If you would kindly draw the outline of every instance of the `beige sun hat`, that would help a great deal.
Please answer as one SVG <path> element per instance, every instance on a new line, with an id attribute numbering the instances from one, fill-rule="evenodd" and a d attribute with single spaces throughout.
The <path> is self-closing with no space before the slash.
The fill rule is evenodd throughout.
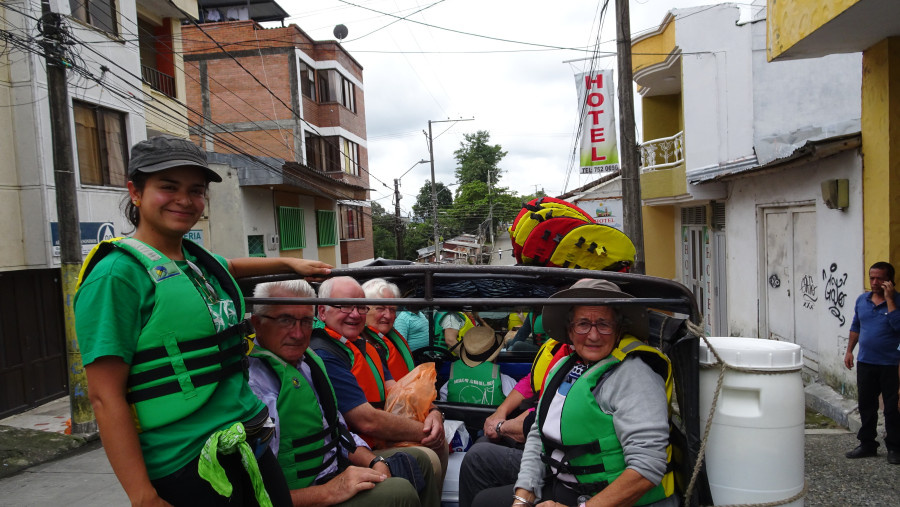
<path id="1" fill-rule="evenodd" d="M 630 299 L 635 297 L 623 291 L 614 283 L 606 280 L 594 279 L 584 279 L 578 281 L 569 288 L 553 294 L 550 298 L 605 298 Z M 543 310 L 543 325 L 549 336 L 563 343 L 571 344 L 568 334 L 569 315 L 572 305 L 546 305 Z M 608 305 L 618 310 L 624 316 L 623 332 L 634 336 L 639 339 L 646 341 L 649 336 L 649 324 L 647 311 L 645 307 L 632 305 Z"/>
<path id="2" fill-rule="evenodd" d="M 493 361 L 499 353 L 501 348 L 501 340 L 497 338 L 496 334 L 493 329 L 487 326 L 478 326 L 468 330 L 462 339 L 460 358 L 468 367 L 475 367 L 486 361 Z"/>

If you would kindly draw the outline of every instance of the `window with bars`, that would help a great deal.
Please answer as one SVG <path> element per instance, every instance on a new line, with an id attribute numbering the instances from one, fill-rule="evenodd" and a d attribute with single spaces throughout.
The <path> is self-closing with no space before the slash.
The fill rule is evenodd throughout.
<path id="1" fill-rule="evenodd" d="M 125 128 L 125 114 L 88 103 L 73 100 L 77 154 L 80 178 L 82 185 L 95 185 L 121 187 L 126 186 L 126 170 L 128 158 Z"/>
<path id="2" fill-rule="evenodd" d="M 251 257 L 266 257 L 265 250 L 265 243 L 263 235 L 248 235 L 247 239 L 248 245 L 248 255 Z"/>
<path id="3" fill-rule="evenodd" d="M 683 226 L 692 225 L 699 225 L 703 226 L 707 225 L 707 206 L 696 206 L 692 207 L 681 208 L 681 223 Z"/>
<path id="4" fill-rule="evenodd" d="M 334 211 L 326 210 L 317 210 L 317 228 L 318 246 L 322 247 L 327 246 L 333 246 L 337 244 L 337 236 L 335 218 L 336 214 Z"/>
<path id="5" fill-rule="evenodd" d="M 363 215 L 361 206 L 345 205 L 340 205 L 341 221 L 341 240 L 354 239 L 364 239 Z"/>
<path id="6" fill-rule="evenodd" d="M 281 250 L 292 250 L 305 248 L 305 234 L 304 211 L 302 208 L 282 206 L 278 208 L 279 226 L 279 230 L 281 246 Z"/>

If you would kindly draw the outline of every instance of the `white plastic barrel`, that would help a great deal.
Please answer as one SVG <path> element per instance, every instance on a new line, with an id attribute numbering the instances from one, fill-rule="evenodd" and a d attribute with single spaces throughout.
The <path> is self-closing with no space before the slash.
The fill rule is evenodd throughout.
<path id="1" fill-rule="evenodd" d="M 800 492 L 804 485 L 804 435 L 805 401 L 801 375 L 802 349 L 796 344 L 752 338 L 708 337 L 710 344 L 727 364 L 755 369 L 756 373 L 727 370 L 717 402 L 705 455 L 707 472 L 713 501 L 715 505 L 770 502 L 787 499 Z M 701 432 L 706 425 L 720 370 L 715 357 L 701 339 L 700 344 L 700 401 Z M 803 506 L 803 499 L 785 505 Z"/>

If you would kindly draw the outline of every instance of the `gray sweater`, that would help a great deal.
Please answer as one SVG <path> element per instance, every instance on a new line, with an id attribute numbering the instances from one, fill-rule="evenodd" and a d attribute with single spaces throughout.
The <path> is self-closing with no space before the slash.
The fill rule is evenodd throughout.
<path id="1" fill-rule="evenodd" d="M 593 393 L 602 412 L 612 415 L 617 438 L 623 447 L 626 467 L 634 470 L 654 484 L 659 484 L 666 470 L 666 448 L 668 444 L 668 407 L 663 379 L 638 357 L 627 358 Z M 542 446 L 536 421 L 527 436 L 516 487 L 531 491 L 540 498 L 546 469 L 540 458 Z M 677 505 L 675 495 L 652 505 L 657 506 Z"/>

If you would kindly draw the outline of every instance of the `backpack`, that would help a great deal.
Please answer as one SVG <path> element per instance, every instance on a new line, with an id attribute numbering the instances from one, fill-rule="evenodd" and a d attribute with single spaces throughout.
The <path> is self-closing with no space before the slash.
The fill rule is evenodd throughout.
<path id="1" fill-rule="evenodd" d="M 582 210 L 570 204 L 562 205 L 554 202 L 550 202 L 534 207 L 526 205 L 517 220 L 510 228 L 510 232 L 514 256 L 519 263 L 526 263 L 521 257 L 522 249 L 526 240 L 537 225 L 543 222 L 559 218 L 571 218 L 576 219 L 586 224 L 594 223 L 593 219 Z"/>

